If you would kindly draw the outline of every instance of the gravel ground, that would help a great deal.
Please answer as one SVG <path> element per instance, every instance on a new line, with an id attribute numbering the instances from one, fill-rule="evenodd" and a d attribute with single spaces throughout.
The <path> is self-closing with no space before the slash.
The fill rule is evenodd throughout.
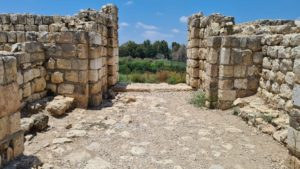
<path id="1" fill-rule="evenodd" d="M 120 93 L 112 102 L 112 106 L 106 101 L 103 108 L 92 110 L 76 109 L 63 118 L 50 118 L 50 129 L 43 133 L 39 133 L 31 140 L 26 142 L 25 155 L 18 163 L 31 159 L 30 165 L 43 165 L 36 168 L 89 169 L 193 169 L 284 169 L 283 163 L 288 154 L 287 149 L 280 145 L 269 136 L 261 133 L 254 128 L 249 126 L 239 118 L 231 114 L 231 111 L 210 110 L 197 108 L 188 103 L 193 93 L 188 91 L 179 92 L 138 92 Z"/>

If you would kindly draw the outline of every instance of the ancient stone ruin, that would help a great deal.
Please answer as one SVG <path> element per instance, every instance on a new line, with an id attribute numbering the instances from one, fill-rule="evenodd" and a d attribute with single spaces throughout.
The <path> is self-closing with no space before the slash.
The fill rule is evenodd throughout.
<path id="1" fill-rule="evenodd" d="M 210 16 L 205 16 L 201 13 L 193 15 L 189 18 L 188 27 L 189 38 L 188 44 L 187 77 L 186 75 L 187 84 L 196 89 L 203 89 L 207 98 L 206 107 L 213 108 L 227 109 L 232 107 L 234 101 L 238 98 L 242 98 L 256 94 L 264 100 L 269 105 L 289 115 L 290 118 L 287 143 L 291 154 L 299 158 L 300 156 L 300 129 L 299 131 L 300 104 L 300 27 L 296 25 L 295 21 L 285 20 L 262 20 L 250 23 L 235 25 L 234 17 L 228 17 L 218 14 L 214 14 Z M 296 158 L 291 158 L 291 168 L 299 168 L 299 162 L 295 164 Z"/>
<path id="2" fill-rule="evenodd" d="M 118 79 L 118 9 L 113 5 L 106 5 L 99 11 L 89 9 L 81 11 L 76 16 L 44 16 L 25 14 L 0 14 L 0 110 L 0 168 L 9 161 L 23 153 L 23 133 L 20 128 L 20 109 L 26 106 L 27 104 L 40 99 L 50 94 L 67 96 L 75 99 L 75 103 L 77 107 L 85 108 L 89 106 L 96 106 L 100 105 L 103 96 L 110 86 L 114 85 Z"/>

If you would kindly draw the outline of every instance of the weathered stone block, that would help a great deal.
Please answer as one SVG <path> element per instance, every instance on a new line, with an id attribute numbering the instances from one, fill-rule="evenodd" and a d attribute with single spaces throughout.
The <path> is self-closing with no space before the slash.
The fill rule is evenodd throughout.
<path id="1" fill-rule="evenodd" d="M 97 82 L 99 79 L 99 77 L 98 70 L 89 70 L 89 81 L 93 82 Z"/>
<path id="2" fill-rule="evenodd" d="M 234 73 L 234 67 L 232 66 L 226 66 L 223 65 L 219 66 L 219 77 L 233 77 Z"/>
<path id="3" fill-rule="evenodd" d="M 69 58 L 73 58 L 77 57 L 77 55 L 76 46 L 73 44 L 61 44 L 62 54 L 63 57 Z"/>
<path id="4" fill-rule="evenodd" d="M 88 68 L 88 60 L 83 60 L 77 59 L 79 60 L 72 60 L 72 69 L 77 70 L 87 70 Z"/>
<path id="5" fill-rule="evenodd" d="M 14 133 L 21 130 L 21 126 L 20 122 L 21 116 L 20 112 L 17 112 L 12 114 L 8 117 L 9 123 L 9 129 L 10 133 Z"/>
<path id="6" fill-rule="evenodd" d="M 19 95 L 19 88 L 17 83 L 11 83 L 11 84 L 3 86 L 0 86 L 0 111 L 0 117 L 1 117 L 10 113 L 16 112 L 19 110 L 20 106 L 20 98 L 18 97 Z"/>
<path id="7" fill-rule="evenodd" d="M 61 94 L 72 94 L 73 93 L 75 88 L 74 85 L 70 84 L 60 84 L 58 87 L 58 93 Z"/>
<path id="8" fill-rule="evenodd" d="M 219 89 L 228 90 L 232 90 L 234 85 L 233 80 L 229 79 L 220 79 L 219 82 Z"/>
<path id="9" fill-rule="evenodd" d="M 4 83 L 9 83 L 13 82 L 17 80 L 17 61 L 15 57 L 11 56 L 7 56 L 2 58 L 4 65 L 5 74 L 4 77 Z"/>
<path id="10" fill-rule="evenodd" d="M 101 35 L 95 32 L 89 32 L 89 44 L 92 45 L 98 45 L 98 46 L 102 45 L 102 39 Z"/>
<path id="11" fill-rule="evenodd" d="M 248 81 L 247 79 L 235 79 L 234 82 L 234 88 L 239 89 L 247 89 Z"/>
<path id="12" fill-rule="evenodd" d="M 225 65 L 231 64 L 230 63 L 230 59 L 231 49 L 229 48 L 222 48 L 220 54 L 220 64 Z"/>
<path id="13" fill-rule="evenodd" d="M 53 74 L 52 72 L 51 78 L 51 82 L 57 84 L 62 83 L 64 81 L 63 77 L 63 73 L 59 72 L 54 72 Z"/>
<path id="14" fill-rule="evenodd" d="M 299 46 L 300 44 L 300 35 L 298 34 L 294 34 L 296 35 L 291 35 L 291 38 L 290 45 L 295 46 Z"/>
<path id="15" fill-rule="evenodd" d="M 298 60 L 297 58 L 294 62 L 293 72 L 295 73 L 295 82 L 300 83 L 300 57 Z"/>
<path id="16" fill-rule="evenodd" d="M 255 52 L 253 55 L 253 62 L 256 64 L 262 64 L 263 60 L 263 53 L 261 52 Z"/>
<path id="17" fill-rule="evenodd" d="M 73 43 L 75 38 L 75 34 L 74 32 L 66 31 L 64 32 L 60 32 L 59 36 L 57 36 L 56 41 L 58 43 L 66 44 L 69 43 Z"/>
<path id="18" fill-rule="evenodd" d="M 88 52 L 88 46 L 85 44 L 78 44 L 77 47 L 78 58 L 84 59 L 88 58 L 89 53 Z"/>
<path id="19" fill-rule="evenodd" d="M 24 83 L 23 90 L 23 98 L 27 97 L 31 95 L 31 84 L 30 83 L 26 83 L 25 85 Z"/>
<path id="20" fill-rule="evenodd" d="M 65 73 L 65 79 L 68 81 L 77 83 L 79 81 L 78 78 L 79 80 L 78 73 L 77 71 L 68 71 L 66 72 Z"/>
<path id="21" fill-rule="evenodd" d="M 292 98 L 292 89 L 288 86 L 290 85 L 284 84 L 282 84 L 280 88 L 280 96 L 285 98 L 290 99 Z"/>
<path id="22" fill-rule="evenodd" d="M 236 90 L 219 90 L 218 95 L 219 100 L 226 101 L 234 101 L 236 98 Z"/>
<path id="23" fill-rule="evenodd" d="M 57 59 L 56 61 L 56 65 L 58 69 L 64 69 L 68 70 L 72 69 L 72 64 L 71 60 L 63 59 Z"/>
<path id="24" fill-rule="evenodd" d="M 234 66 L 234 77 L 237 77 L 242 78 L 246 77 L 246 73 L 247 67 L 245 66 Z"/>
<path id="25" fill-rule="evenodd" d="M 102 66 L 102 58 L 97 58 L 99 59 L 94 59 L 90 60 L 90 69 L 95 69 L 93 70 L 97 69 L 100 69 Z"/>
<path id="26" fill-rule="evenodd" d="M 101 47 L 90 47 L 89 50 L 89 58 L 97 58 L 101 57 Z"/>
<path id="27" fill-rule="evenodd" d="M 219 50 L 211 48 L 211 50 L 210 48 L 207 56 L 207 62 L 212 64 L 216 64 L 218 62 L 219 56 Z"/>
<path id="28" fill-rule="evenodd" d="M 79 75 L 78 73 L 79 79 L 79 83 L 87 83 L 88 79 L 88 71 L 79 71 Z"/>
<path id="29" fill-rule="evenodd" d="M 93 84 L 89 84 L 89 88 L 90 88 L 89 92 L 92 94 L 96 94 L 101 92 L 102 85 L 101 81 L 98 82 Z"/>
<path id="30" fill-rule="evenodd" d="M 39 25 L 38 27 L 38 31 L 43 32 L 48 32 L 49 30 L 49 25 Z"/>
<path id="31" fill-rule="evenodd" d="M 32 89 L 32 92 L 40 92 L 45 90 L 46 86 L 46 80 L 43 78 L 37 78 L 36 80 L 35 78 L 31 85 Z"/>
<path id="32" fill-rule="evenodd" d="M 41 43 L 37 42 L 25 42 L 23 45 L 22 50 L 25 52 L 33 53 L 38 52 L 43 52 L 43 47 Z"/>
<path id="33" fill-rule="evenodd" d="M 7 33 L 5 32 L 0 32 L 0 43 L 7 43 Z"/>

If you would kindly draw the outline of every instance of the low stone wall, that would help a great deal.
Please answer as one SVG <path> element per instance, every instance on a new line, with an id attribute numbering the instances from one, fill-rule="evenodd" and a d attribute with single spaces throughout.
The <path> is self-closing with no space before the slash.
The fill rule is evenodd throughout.
<path id="1" fill-rule="evenodd" d="M 27 105 L 27 104 L 40 99 L 48 95 L 61 95 L 71 97 L 75 99 L 75 106 L 83 108 L 90 106 L 99 106 L 109 87 L 115 85 L 118 79 L 118 10 L 116 6 L 110 4 L 102 7 L 101 11 L 89 10 L 83 10 L 75 16 L 70 17 L 56 16 L 49 16 L 9 14 L 1 14 L 0 17 L 0 112 L 0 168 L 4 164 L 23 152 L 23 134 L 20 130 L 20 115 L 19 110 Z"/>
<path id="2" fill-rule="evenodd" d="M 0 54 L 0 111 L 0 167 L 1 167 L 8 162 L 14 158 L 22 154 L 24 148 L 23 144 L 24 136 L 20 126 L 20 111 L 19 113 L 20 108 L 19 87 L 17 81 L 17 58 L 13 55 L 8 56 L 4 56 Z"/>

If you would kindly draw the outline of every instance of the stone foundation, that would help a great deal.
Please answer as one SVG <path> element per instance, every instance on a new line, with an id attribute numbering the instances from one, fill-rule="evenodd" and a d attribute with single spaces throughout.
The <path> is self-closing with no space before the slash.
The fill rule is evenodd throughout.
<path id="1" fill-rule="evenodd" d="M 75 16 L 68 17 L 58 16 L 49 16 L 10 14 L 0 14 L 0 21 L 0 116 L 0 167 L 23 152 L 23 134 L 20 130 L 20 115 L 19 110 L 27 105 L 27 104 L 40 99 L 48 95 L 61 95 L 74 98 L 77 107 L 85 108 L 89 106 L 99 106 L 102 101 L 102 97 L 109 88 L 117 83 L 118 75 L 118 8 L 110 4 L 102 7 L 101 11 L 89 10 L 83 10 Z"/>

